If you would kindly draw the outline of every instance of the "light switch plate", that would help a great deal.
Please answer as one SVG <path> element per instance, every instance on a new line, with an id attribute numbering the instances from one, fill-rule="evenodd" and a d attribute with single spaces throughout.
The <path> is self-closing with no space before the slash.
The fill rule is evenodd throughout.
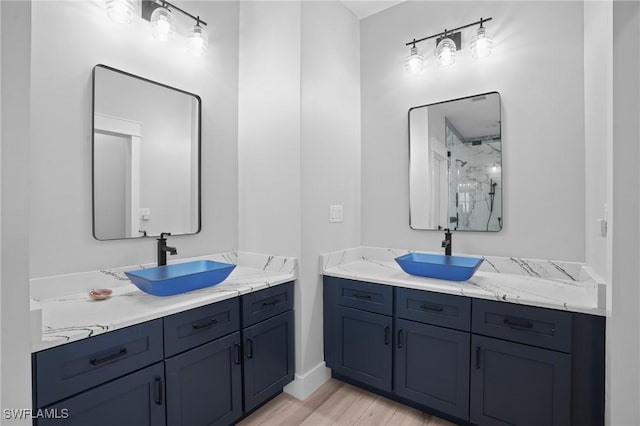
<path id="1" fill-rule="evenodd" d="M 330 223 L 334 223 L 343 222 L 343 206 L 341 205 L 330 205 L 329 208 L 329 221 Z"/>

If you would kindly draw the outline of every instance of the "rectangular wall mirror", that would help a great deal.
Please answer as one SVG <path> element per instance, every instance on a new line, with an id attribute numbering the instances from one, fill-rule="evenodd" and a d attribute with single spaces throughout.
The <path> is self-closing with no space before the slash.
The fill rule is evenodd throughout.
<path id="1" fill-rule="evenodd" d="M 410 156 L 409 176 L 410 190 L 410 226 L 414 229 L 438 230 L 447 228 L 459 231 L 500 231 L 503 226 L 502 195 L 502 155 L 500 94 L 496 92 L 483 94 L 411 108 L 409 112 L 409 134 Z"/>
<path id="2" fill-rule="evenodd" d="M 133 75 L 104 65 L 95 65 L 93 72 L 93 236 L 99 240 L 107 240 L 156 236 L 163 232 L 169 232 L 174 235 L 198 233 L 200 229 L 200 138 L 201 99 L 196 95 Z"/>

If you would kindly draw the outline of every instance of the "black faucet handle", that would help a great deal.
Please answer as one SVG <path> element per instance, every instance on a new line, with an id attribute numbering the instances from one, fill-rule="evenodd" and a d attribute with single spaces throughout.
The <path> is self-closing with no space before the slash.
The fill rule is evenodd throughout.
<path id="1" fill-rule="evenodd" d="M 163 239 L 162 240 L 166 239 L 166 237 L 171 235 L 171 233 L 165 232 L 161 232 L 160 235 L 159 239 Z"/>

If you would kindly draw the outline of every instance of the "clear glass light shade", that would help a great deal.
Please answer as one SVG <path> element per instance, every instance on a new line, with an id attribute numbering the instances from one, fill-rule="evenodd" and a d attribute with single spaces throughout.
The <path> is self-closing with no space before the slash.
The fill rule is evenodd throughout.
<path id="1" fill-rule="evenodd" d="M 135 5 L 133 0 L 106 0 L 107 11 L 107 15 L 114 21 L 118 23 L 124 24 L 128 24 L 132 22 L 133 17 L 135 13 Z"/>
<path id="2" fill-rule="evenodd" d="M 448 38 L 443 38 L 438 44 L 436 49 L 435 54 L 437 61 L 440 66 L 449 66 L 455 63 L 456 57 L 456 44 L 452 39 Z"/>
<path id="3" fill-rule="evenodd" d="M 195 25 L 192 30 L 187 37 L 187 51 L 195 56 L 201 56 L 205 54 L 207 50 L 208 46 L 208 36 L 206 30 L 199 25 Z"/>
<path id="4" fill-rule="evenodd" d="M 418 52 L 417 48 L 414 45 L 411 49 L 410 55 L 406 58 L 404 63 L 406 71 L 407 71 L 413 74 L 418 74 L 423 71 L 424 63 L 424 56 Z"/>
<path id="5" fill-rule="evenodd" d="M 476 35 L 472 38 L 471 45 L 471 53 L 474 58 L 483 58 L 488 56 L 491 54 L 493 43 L 493 38 L 490 33 L 488 33 L 484 27 L 480 27 L 478 30 Z"/>
<path id="6" fill-rule="evenodd" d="M 158 40 L 164 42 L 173 38 L 175 34 L 175 22 L 171 13 L 171 11 L 164 7 L 158 7 L 153 12 L 151 16 L 152 36 Z"/>

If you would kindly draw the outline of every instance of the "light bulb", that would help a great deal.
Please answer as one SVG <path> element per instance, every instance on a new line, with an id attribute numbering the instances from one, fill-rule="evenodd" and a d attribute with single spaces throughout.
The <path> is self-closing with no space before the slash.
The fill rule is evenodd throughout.
<path id="1" fill-rule="evenodd" d="M 451 38 L 445 37 L 438 43 L 435 54 L 437 61 L 440 66 L 449 66 L 455 63 L 456 57 L 456 47 L 455 43 Z"/>
<path id="2" fill-rule="evenodd" d="M 114 21 L 118 23 L 125 24 L 131 23 L 135 12 L 135 6 L 133 0 L 106 0 L 107 11 L 107 15 Z"/>
<path id="3" fill-rule="evenodd" d="M 199 25 L 197 23 L 193 28 L 191 33 L 188 35 L 187 46 L 187 51 L 195 56 L 201 56 L 207 51 L 208 45 L 208 38 L 206 30 Z"/>
<path id="4" fill-rule="evenodd" d="M 151 16 L 152 34 L 157 40 L 165 42 L 173 38 L 175 34 L 175 23 L 170 10 L 165 7 L 157 7 L 153 12 Z"/>
<path id="5" fill-rule="evenodd" d="M 471 45 L 471 53 L 474 58 L 483 58 L 488 56 L 491 54 L 493 42 L 493 38 L 490 33 L 486 32 L 485 28 L 481 26 L 478 30 L 476 35 L 472 38 Z"/>
<path id="6" fill-rule="evenodd" d="M 410 55 L 405 59 L 405 69 L 413 74 L 418 74 L 423 71 L 424 61 L 424 56 L 418 52 L 417 48 L 414 45 L 411 49 Z"/>

